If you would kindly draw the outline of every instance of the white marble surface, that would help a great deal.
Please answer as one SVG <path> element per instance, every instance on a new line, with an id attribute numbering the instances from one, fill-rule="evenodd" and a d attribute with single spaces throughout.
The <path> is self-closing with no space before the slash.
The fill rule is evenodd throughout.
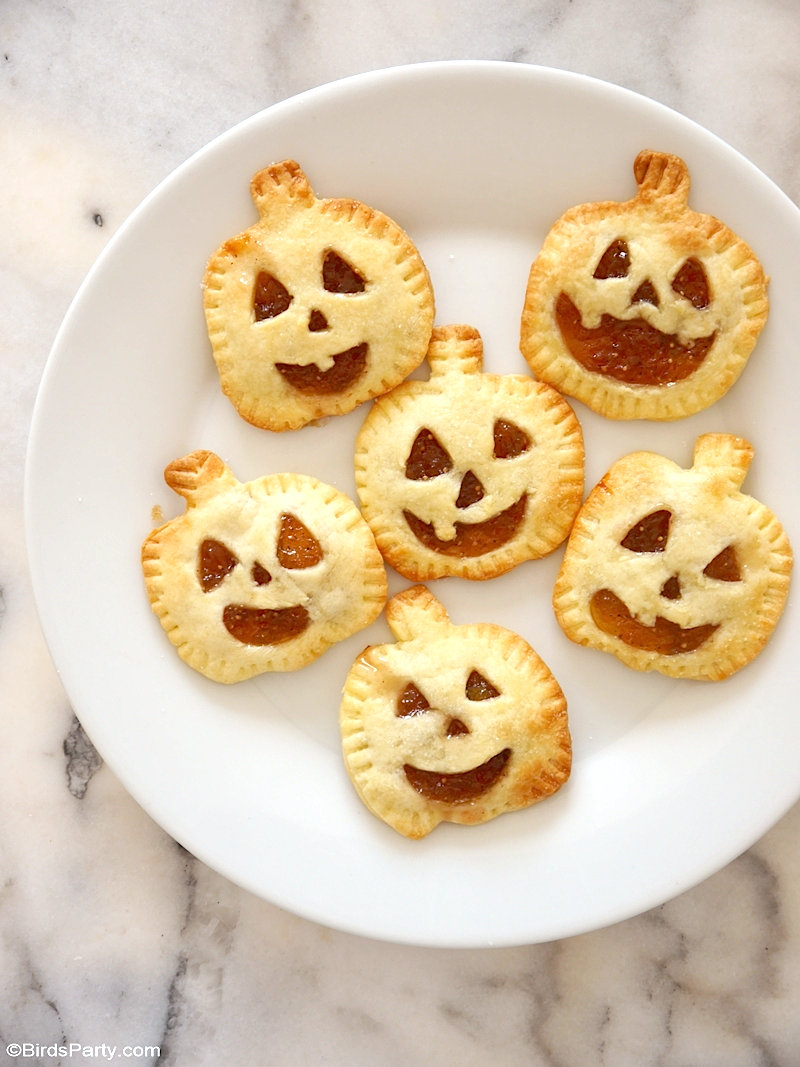
<path id="1" fill-rule="evenodd" d="M 63 1064 L 111 1057 L 141 1064 L 367 1065 L 460 1064 L 700 1067 L 786 1067 L 800 1063 L 800 808 L 796 807 L 747 853 L 701 885 L 656 909 L 607 929 L 544 945 L 502 949 L 436 950 L 384 944 L 329 930 L 292 916 L 234 886 L 181 849 L 143 813 L 95 753 L 66 698 L 41 636 L 26 569 L 22 476 L 29 422 L 40 377 L 57 328 L 87 270 L 121 222 L 160 179 L 215 135 L 267 105 L 307 88 L 351 73 L 422 60 L 457 58 L 503 59 L 580 71 L 632 88 L 689 115 L 743 152 L 796 201 L 800 201 L 800 7 L 792 0 L 637 0 L 510 0 L 497 6 L 481 1 L 296 0 L 106 4 L 96 0 L 6 0 L 0 8 L 2 371 L 0 402 L 0 1025 L 0 1063 Z"/>

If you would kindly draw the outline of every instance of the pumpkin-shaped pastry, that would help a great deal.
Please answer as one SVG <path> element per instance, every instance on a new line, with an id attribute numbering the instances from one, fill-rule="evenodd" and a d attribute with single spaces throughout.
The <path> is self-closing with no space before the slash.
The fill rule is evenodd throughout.
<path id="1" fill-rule="evenodd" d="M 449 575 L 482 580 L 500 575 L 523 561 L 541 557 L 564 542 L 582 500 L 584 451 L 581 429 L 571 407 L 555 389 L 526 375 L 495 375 L 482 372 L 483 347 L 478 331 L 466 325 L 435 327 L 428 353 L 430 379 L 407 381 L 374 403 L 357 438 L 355 458 L 356 484 L 363 513 L 386 560 L 403 576 L 417 582 Z"/>
<path id="2" fill-rule="evenodd" d="M 298 428 L 319 417 L 344 413 L 402 381 L 424 358 L 433 323 L 434 301 L 429 276 L 421 257 L 405 232 L 385 215 L 355 200 L 317 198 L 300 166 L 291 159 L 271 166 L 253 176 L 250 189 L 259 213 L 257 223 L 224 243 L 209 260 L 204 279 L 204 304 L 209 335 L 223 390 L 241 415 L 256 426 L 276 431 Z"/>
<path id="3" fill-rule="evenodd" d="M 385 568 L 369 529 L 353 502 L 341 492 L 311 477 L 297 474 L 272 474 L 241 484 L 221 459 L 212 452 L 198 451 L 169 464 L 164 473 L 167 484 L 187 500 L 186 512 L 154 530 L 144 542 L 141 554 L 147 592 L 154 612 L 185 663 L 211 679 L 230 684 L 263 672 L 292 670 L 306 665 L 332 645 L 371 623 L 382 611 L 387 592 Z"/>
<path id="4" fill-rule="evenodd" d="M 564 694 L 548 668 L 527 642 L 511 631 L 491 623 L 453 625 L 441 603 L 423 586 L 414 586 L 389 600 L 386 615 L 397 642 L 369 647 L 357 659 L 347 676 L 339 715 L 346 769 L 365 807 L 399 833 L 415 840 L 428 834 L 442 821 L 478 825 L 503 813 L 527 807 L 557 791 L 570 776 L 571 744 Z"/>
<path id="5" fill-rule="evenodd" d="M 534 373 L 601 414 L 616 419 L 675 419 L 703 410 L 723 395 L 741 374 L 768 315 L 767 281 L 755 253 L 721 221 L 688 207 L 690 180 L 685 162 L 673 155 L 643 150 L 633 164 L 638 191 L 630 201 L 581 204 L 568 211 L 554 224 L 530 270 L 521 323 L 521 351 Z"/>
<path id="6" fill-rule="evenodd" d="M 650 452 L 635 452 L 617 461 L 589 495 L 576 520 L 555 585 L 553 600 L 556 616 L 566 635 L 579 644 L 612 653 L 628 666 L 642 671 L 655 670 L 669 676 L 705 680 L 722 680 L 750 662 L 764 647 L 781 615 L 789 588 L 793 552 L 780 522 L 766 506 L 739 490 L 754 454 L 750 444 L 737 436 L 711 433 L 697 438 L 692 468 L 683 469 L 669 459 Z"/>

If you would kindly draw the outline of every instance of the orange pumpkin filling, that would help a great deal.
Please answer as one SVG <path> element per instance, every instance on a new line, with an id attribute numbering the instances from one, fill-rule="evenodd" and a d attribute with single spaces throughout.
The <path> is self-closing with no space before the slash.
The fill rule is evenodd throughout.
<path id="1" fill-rule="evenodd" d="M 310 623 L 310 617 L 306 609 L 300 605 L 276 609 L 263 609 L 231 604 L 223 609 L 223 623 L 227 631 L 237 640 L 247 645 L 260 646 L 279 644 L 290 640 L 300 635 Z"/>
<path id="2" fill-rule="evenodd" d="M 403 769 L 409 784 L 421 795 L 427 799 L 446 804 L 454 804 L 465 803 L 476 799 L 489 790 L 500 778 L 505 771 L 511 755 L 511 748 L 506 748 L 477 767 L 462 772 L 446 773 L 425 770 L 406 763 Z"/>
<path id="3" fill-rule="evenodd" d="M 214 539 L 206 539 L 201 543 L 198 555 L 198 578 L 203 592 L 209 592 L 221 583 L 227 574 L 231 572 L 238 564 L 238 558 L 225 545 Z"/>
<path id="4" fill-rule="evenodd" d="M 701 365 L 715 340 L 715 333 L 682 344 L 676 335 L 663 333 L 639 316 L 625 321 L 606 313 L 602 315 L 599 325 L 593 328 L 583 327 L 580 312 L 567 294 L 562 292 L 556 300 L 555 315 L 557 324 L 570 354 L 585 369 L 628 384 L 662 386 L 685 379 Z"/>
<path id="5" fill-rule="evenodd" d="M 654 624 L 650 627 L 635 618 L 621 599 L 609 589 L 601 589 L 591 597 L 590 609 L 593 620 L 600 630 L 623 641 L 627 645 L 647 651 L 665 655 L 672 655 L 695 651 L 715 633 L 719 624 L 705 624 L 685 629 L 661 616 L 656 617 Z"/>
<path id="6" fill-rule="evenodd" d="M 527 494 L 523 494 L 517 501 L 504 510 L 482 522 L 471 523 L 455 522 L 455 536 L 450 541 L 437 538 L 433 525 L 425 522 L 408 510 L 403 510 L 403 515 L 411 531 L 424 546 L 443 555 L 465 558 L 478 556 L 501 547 L 514 537 L 524 518 L 527 501 Z"/>
<path id="7" fill-rule="evenodd" d="M 302 569 L 314 566 L 322 560 L 323 556 L 321 547 L 318 540 L 298 518 L 290 513 L 282 513 L 277 545 L 277 556 L 281 565 L 288 569 Z"/>
<path id="8" fill-rule="evenodd" d="M 316 364 L 292 364 L 281 362 L 275 364 L 276 368 L 287 383 L 300 392 L 326 395 L 343 391 L 353 384 L 365 370 L 368 348 L 365 342 L 333 355 L 333 364 L 328 371 L 321 371 Z"/>

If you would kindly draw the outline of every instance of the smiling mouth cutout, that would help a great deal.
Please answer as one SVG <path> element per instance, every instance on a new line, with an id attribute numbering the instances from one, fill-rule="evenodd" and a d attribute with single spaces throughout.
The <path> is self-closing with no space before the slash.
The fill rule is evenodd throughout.
<path id="1" fill-rule="evenodd" d="M 415 791 L 427 799 L 446 804 L 455 804 L 473 801 L 491 789 L 504 773 L 511 755 L 511 748 L 506 748 L 480 765 L 463 772 L 445 773 L 421 769 L 405 763 L 403 770 L 409 783 Z"/>
<path id="2" fill-rule="evenodd" d="M 583 327 L 579 310 L 566 293 L 562 292 L 556 301 L 555 319 L 571 356 L 585 369 L 627 384 L 660 386 L 682 381 L 698 369 L 713 345 L 716 332 L 681 344 L 676 335 L 665 334 L 639 316 L 626 321 L 604 313 L 597 328 Z"/>
<path id="3" fill-rule="evenodd" d="M 653 625 L 649 626 L 636 619 L 621 599 L 609 589 L 601 589 L 594 594 L 590 602 L 590 609 L 593 620 L 600 630 L 623 641 L 626 645 L 646 651 L 664 655 L 675 655 L 686 652 L 694 652 L 716 632 L 719 624 L 705 624 L 685 629 L 661 616 L 657 616 Z"/>
<path id="4" fill-rule="evenodd" d="M 303 364 L 275 363 L 276 368 L 286 382 L 301 393 L 327 395 L 345 391 L 364 373 L 369 345 L 362 343 L 333 355 L 333 364 L 328 371 L 321 371 L 315 363 Z"/>
<path id="5" fill-rule="evenodd" d="M 243 644 L 254 646 L 262 646 L 280 644 L 291 640 L 303 633 L 310 623 L 309 612 L 301 605 L 276 609 L 261 609 L 232 604 L 225 607 L 223 613 L 223 624 L 230 635 Z"/>
<path id="6" fill-rule="evenodd" d="M 410 529 L 424 546 L 443 555 L 461 557 L 475 557 L 501 547 L 514 537 L 523 521 L 527 502 L 527 494 L 523 494 L 517 501 L 504 510 L 484 521 L 475 523 L 455 522 L 455 537 L 447 541 L 437 537 L 432 524 L 426 523 L 408 510 L 403 510 L 403 515 Z"/>

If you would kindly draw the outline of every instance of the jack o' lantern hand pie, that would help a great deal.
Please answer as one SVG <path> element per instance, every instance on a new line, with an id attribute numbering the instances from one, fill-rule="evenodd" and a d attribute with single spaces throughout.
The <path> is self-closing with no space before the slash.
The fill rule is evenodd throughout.
<path id="1" fill-rule="evenodd" d="M 209 259 L 202 287 L 208 332 L 223 391 L 243 418 L 259 427 L 275 431 L 293 430 L 324 416 L 343 414 L 402 381 L 424 358 L 434 319 L 434 297 L 427 269 L 408 235 L 386 215 L 353 199 L 317 199 L 300 165 L 290 159 L 263 169 L 253 177 L 250 188 L 260 219 L 246 230 L 225 242 Z"/>
<path id="2" fill-rule="evenodd" d="M 423 586 L 414 586 L 396 595 L 387 603 L 386 616 L 397 642 L 368 647 L 354 663 L 346 679 L 339 715 L 345 766 L 358 795 L 369 810 L 403 836 L 414 839 L 425 837 L 443 820 L 472 826 L 529 806 L 556 792 L 570 776 L 572 755 L 565 697 L 552 673 L 528 643 L 511 631 L 492 623 L 453 625 L 441 603 Z"/>
<path id="3" fill-rule="evenodd" d="M 755 254 L 734 232 L 716 218 L 688 208 L 690 180 L 686 164 L 677 156 L 645 150 L 634 161 L 637 194 L 629 201 L 586 203 L 571 208 L 553 225 L 530 269 L 521 322 L 520 349 L 534 373 L 600 414 L 615 419 L 673 420 L 703 410 L 722 396 L 740 376 L 768 315 L 767 279 Z"/>
<path id="4" fill-rule="evenodd" d="M 480 580 L 494 578 L 524 561 L 542 557 L 564 542 L 579 507 L 583 494 L 584 448 L 580 425 L 567 401 L 554 388 L 527 375 L 501 375 L 482 372 L 483 348 L 479 333 L 468 325 L 435 326 L 427 356 L 431 372 L 427 381 L 410 379 L 374 402 L 357 437 L 355 453 L 356 486 L 363 513 L 387 562 L 405 577 L 415 582 L 448 576 Z"/>
<path id="5" fill-rule="evenodd" d="M 697 438 L 692 467 L 684 469 L 665 457 L 649 452 L 635 452 L 616 461 L 589 495 L 575 522 L 555 585 L 553 599 L 556 618 L 567 636 L 578 644 L 612 653 L 629 667 L 675 677 L 709 681 L 724 679 L 751 662 L 767 643 L 784 609 L 792 567 L 792 550 L 781 524 L 767 506 L 739 490 L 753 457 L 753 447 L 741 437 L 711 433 Z"/>
<path id="6" fill-rule="evenodd" d="M 370 530 L 348 496 L 310 476 L 284 473 L 267 475 L 242 484 L 215 453 L 199 450 L 169 464 L 165 471 L 166 483 L 186 500 L 186 512 L 153 530 L 142 546 L 141 557 L 147 593 L 153 610 L 178 653 L 188 665 L 212 680 L 230 684 L 267 671 L 290 671 L 307 665 L 332 645 L 372 623 L 384 608 L 387 592 L 386 571 Z"/>

